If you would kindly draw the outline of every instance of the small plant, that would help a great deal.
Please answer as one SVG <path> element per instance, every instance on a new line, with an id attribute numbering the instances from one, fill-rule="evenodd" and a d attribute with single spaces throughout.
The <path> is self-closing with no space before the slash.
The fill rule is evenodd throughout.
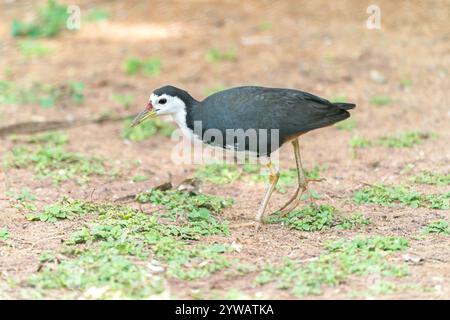
<path id="1" fill-rule="evenodd" d="M 446 235 L 450 235 L 450 226 L 448 222 L 444 220 L 438 220 L 430 223 L 422 229 L 422 233 L 427 234 L 435 234 Z"/>
<path id="2" fill-rule="evenodd" d="M 124 128 L 121 134 L 122 138 L 137 142 L 142 141 L 154 135 L 159 134 L 166 137 L 170 137 L 175 129 L 175 128 L 171 123 L 164 122 L 157 118 L 146 121 L 140 125 L 136 127 L 130 128 L 131 119 L 124 121 Z"/>
<path id="3" fill-rule="evenodd" d="M 135 175 L 132 177 L 132 181 L 135 183 L 138 183 L 143 182 L 148 180 L 148 176 L 144 175 L 141 175 L 137 174 L 139 175 Z"/>
<path id="4" fill-rule="evenodd" d="M 200 180 L 215 184 L 221 185 L 231 183 L 235 181 L 240 178 L 241 172 L 237 166 L 233 164 L 221 163 L 210 163 L 212 164 L 203 165 L 198 168 L 194 176 Z"/>
<path id="5" fill-rule="evenodd" d="M 12 197 L 16 200 L 22 202 L 31 202 L 36 200 L 36 196 L 33 194 L 32 194 L 30 189 L 26 188 L 22 188 L 21 192 L 18 194 L 17 194 L 13 192 L 8 192 L 5 194 Z"/>
<path id="6" fill-rule="evenodd" d="M 374 96 L 370 101 L 371 104 L 379 106 L 384 106 L 388 105 L 392 103 L 392 99 L 388 96 Z"/>
<path id="7" fill-rule="evenodd" d="M 277 190 L 281 193 L 286 193 L 288 187 L 292 187 L 298 183 L 297 168 L 290 168 L 292 169 L 280 171 L 280 175 L 279 180 L 277 184 Z M 321 169 L 319 166 L 315 165 L 313 169 L 309 170 L 304 170 L 307 179 L 317 180 L 320 179 L 320 173 Z M 260 175 L 259 174 L 259 179 L 263 178 L 266 179 L 268 178 Z"/>
<path id="8" fill-rule="evenodd" d="M 5 241 L 9 239 L 10 235 L 8 230 L 6 229 L 8 228 L 0 228 L 0 241 Z"/>
<path id="9" fill-rule="evenodd" d="M 225 255 L 231 250 L 228 245 L 217 243 L 211 244 L 195 243 L 187 240 L 210 234 L 225 234 L 226 229 L 211 229 L 220 225 L 210 213 L 220 211 L 224 204 L 213 196 L 186 193 L 170 190 L 165 192 L 152 190 L 137 197 L 144 202 L 150 201 L 157 204 L 161 204 L 170 212 L 176 211 L 179 216 L 177 220 L 167 221 L 166 214 L 155 212 L 150 215 L 128 207 L 106 204 L 100 204 L 76 201 L 64 205 L 64 210 L 57 203 L 55 209 L 57 220 L 62 211 L 64 217 L 68 216 L 72 217 L 90 214 L 93 219 L 76 232 L 66 241 L 67 248 L 63 258 L 55 259 L 55 254 L 49 252 L 41 259 L 42 269 L 29 279 L 29 284 L 37 290 L 60 289 L 68 290 L 74 294 L 93 292 L 94 296 L 83 296 L 88 299 L 109 298 L 142 298 L 157 297 L 166 291 L 166 277 L 188 280 L 202 278 L 232 265 L 233 261 Z M 55 213 L 50 216 L 55 219 Z"/>
<path id="10" fill-rule="evenodd" d="M 142 71 L 144 75 L 151 76 L 156 76 L 160 74 L 161 66 L 161 59 L 153 57 L 144 61 L 140 59 L 136 58 L 128 58 L 124 64 L 124 68 L 125 72 L 129 75 L 135 75 Z"/>
<path id="11" fill-rule="evenodd" d="M 71 97 L 71 98 L 76 104 L 80 104 L 83 103 L 85 97 L 84 94 L 84 90 L 85 86 L 84 83 L 80 82 L 71 81 L 70 83 L 69 81 L 69 93 Z"/>
<path id="12" fill-rule="evenodd" d="M 93 175 L 105 175 L 106 173 L 103 161 L 97 158 L 91 157 L 86 157 L 80 154 L 67 151 L 65 148 L 67 141 L 66 137 L 53 133 L 38 136 L 29 140 L 27 145 L 22 144 L 14 146 L 10 153 L 6 155 L 4 165 L 8 168 L 14 167 L 19 169 L 33 167 L 38 178 L 51 178 L 55 184 L 71 179 L 75 179 L 78 183 L 85 183 Z"/>
<path id="13" fill-rule="evenodd" d="M 143 62 L 142 68 L 144 75 L 151 76 L 156 76 L 160 74 L 161 66 L 161 61 L 159 58 L 155 58 L 153 57 Z"/>
<path id="14" fill-rule="evenodd" d="M 404 88 L 410 88 L 412 85 L 412 80 L 408 78 L 405 78 L 401 79 L 401 86 Z"/>
<path id="15" fill-rule="evenodd" d="M 40 42 L 33 40 L 22 40 L 17 43 L 19 50 L 24 57 L 29 58 L 38 57 L 40 58 L 48 55 L 51 51 L 52 50 Z"/>
<path id="16" fill-rule="evenodd" d="M 111 17 L 110 16 L 109 12 L 103 9 L 99 8 L 94 8 L 90 10 L 86 18 L 87 21 L 91 21 L 95 22 L 100 21 L 107 20 Z"/>
<path id="17" fill-rule="evenodd" d="M 338 122 L 335 126 L 337 129 L 345 131 L 353 131 L 357 126 L 356 120 L 352 118 L 350 118 L 346 120 L 341 122 Z"/>
<path id="18" fill-rule="evenodd" d="M 28 214 L 26 218 L 32 221 L 53 222 L 57 222 L 57 220 L 68 219 L 72 219 L 76 217 L 84 214 L 89 211 L 92 211 L 88 203 L 80 201 L 63 198 L 60 202 L 46 206 L 43 209 L 41 213 L 37 214 Z"/>
<path id="19" fill-rule="evenodd" d="M 260 166 L 248 163 L 247 163 L 240 167 L 234 164 L 224 163 L 211 163 L 199 167 L 196 172 L 196 177 L 200 180 L 219 185 L 231 183 L 235 182 L 237 180 L 242 180 L 251 183 L 266 183 L 268 178 L 267 175 L 262 174 Z M 297 176 L 297 170 L 293 168 L 294 169 L 285 170 L 280 172 L 280 176 L 276 188 L 279 193 L 286 193 L 288 188 L 296 185 L 298 179 Z M 305 170 L 306 177 L 315 180 L 320 179 L 320 167 L 316 165 L 312 170 Z"/>
<path id="20" fill-rule="evenodd" d="M 399 204 L 415 208 L 420 207 L 425 207 L 433 209 L 437 209 L 446 210 L 450 208 L 450 192 L 438 195 L 425 195 L 410 188 L 405 186 L 388 186 L 379 184 L 366 187 L 357 191 L 354 196 L 355 202 L 360 204 L 367 203 L 371 203 L 386 206 L 392 206 L 395 204 Z"/>
<path id="21" fill-rule="evenodd" d="M 136 58 L 129 58 L 125 61 L 124 66 L 124 68 L 125 72 L 129 75 L 134 75 L 138 73 L 141 69 L 142 67 L 142 63 L 140 59 Z"/>
<path id="22" fill-rule="evenodd" d="M 330 228 L 333 224 L 334 218 L 334 214 L 336 210 L 334 207 L 327 205 L 321 205 L 317 208 L 311 205 L 308 205 L 303 208 L 298 210 L 294 210 L 288 214 L 284 217 L 277 215 L 273 217 L 269 218 L 268 223 L 283 223 L 292 229 L 303 231 L 319 231 L 325 228 Z"/>
<path id="23" fill-rule="evenodd" d="M 58 88 L 50 85 L 39 83 L 34 83 L 30 86 L 26 87 L 18 87 L 10 82 L 0 80 L 0 104 L 10 104 L 14 105 L 37 104 L 44 108 L 48 108 L 53 107 L 56 103 L 64 100 L 65 99 L 70 99 L 76 103 L 82 103 L 84 99 L 83 91 L 84 89 L 84 84 L 79 82 L 70 82 L 67 84 L 62 85 Z"/>
<path id="24" fill-rule="evenodd" d="M 446 186 L 450 185 L 450 173 L 445 174 L 441 174 L 436 172 L 427 171 L 423 171 L 417 176 L 412 177 L 411 180 L 413 182 L 422 184 L 435 185 L 442 186 Z"/>
<path id="25" fill-rule="evenodd" d="M 407 132 L 398 134 L 394 136 L 388 136 L 382 137 L 378 139 L 378 143 L 384 146 L 391 148 L 398 148 L 411 147 L 415 145 L 421 144 L 425 140 L 431 137 L 430 133 L 415 131 Z"/>
<path id="26" fill-rule="evenodd" d="M 263 31 L 267 31 L 272 29 L 273 28 L 273 24 L 270 22 L 267 21 L 262 23 L 257 26 L 259 30 Z"/>
<path id="27" fill-rule="evenodd" d="M 25 142 L 29 144 L 35 144 L 40 145 L 44 144 L 47 145 L 60 146 L 64 146 L 68 144 L 69 140 L 69 138 L 67 134 L 59 132 L 46 132 L 48 133 L 44 133 L 28 137 Z"/>
<path id="28" fill-rule="evenodd" d="M 335 96 L 330 99 L 330 102 L 335 103 L 346 103 L 348 100 L 346 95 L 337 95 L 339 96 Z"/>
<path id="29" fill-rule="evenodd" d="M 40 84 L 35 83 L 31 86 L 27 88 L 25 87 L 21 88 L 14 85 L 13 83 L 5 81 L 0 81 L 0 104 L 38 104 L 42 107 L 49 107 L 53 106 L 58 97 L 56 90 L 52 86 Z"/>
<path id="30" fill-rule="evenodd" d="M 14 20 L 12 24 L 11 31 L 12 36 L 15 37 L 24 36 L 36 38 L 41 37 L 55 37 L 65 28 L 67 20 L 69 16 L 66 6 L 60 4 L 55 0 L 48 0 L 47 5 L 41 8 L 35 21 L 28 23 L 22 22 L 18 20 Z"/>
<path id="31" fill-rule="evenodd" d="M 116 93 L 111 96 L 111 99 L 119 104 L 126 109 L 130 109 L 128 108 L 134 103 L 135 99 L 135 98 L 133 95 L 129 94 L 118 94 Z"/>
<path id="32" fill-rule="evenodd" d="M 372 144 L 373 143 L 369 140 L 358 136 L 353 136 L 349 142 L 350 147 L 353 148 L 367 148 L 371 146 Z"/>
<path id="33" fill-rule="evenodd" d="M 31 193 L 30 189 L 26 188 L 22 188 L 21 192 L 17 194 L 11 191 L 6 192 L 6 195 L 10 197 L 10 203 L 13 204 L 16 209 L 20 211 L 35 211 L 38 209 L 37 208 L 33 202 L 37 199 L 35 195 Z"/>
<path id="34" fill-rule="evenodd" d="M 375 237 L 371 238 L 363 237 L 358 237 L 352 240 L 341 240 L 329 243 L 326 247 L 324 252 L 315 260 L 307 263 L 303 263 L 288 259 L 280 266 L 267 266 L 255 279 L 256 284 L 260 285 L 273 282 L 281 289 L 290 289 L 295 296 L 302 297 L 306 295 L 317 295 L 321 294 L 324 287 L 335 287 L 343 283 L 356 276 L 361 277 L 373 274 L 381 276 L 400 277 L 407 275 L 408 271 L 405 265 L 398 265 L 389 263 L 386 259 L 388 255 L 408 248 L 408 242 L 405 238 L 389 237 Z"/>
<path id="35" fill-rule="evenodd" d="M 344 229 L 344 230 L 355 229 L 359 228 L 363 226 L 366 226 L 371 224 L 371 220 L 367 218 L 363 215 L 360 213 L 356 213 L 348 217 L 339 218 L 341 219 L 340 220 L 337 225 L 337 228 Z"/>
<path id="36" fill-rule="evenodd" d="M 317 207 L 313 205 L 308 205 L 300 209 L 296 209 L 290 212 L 286 216 L 280 213 L 276 213 L 267 220 L 268 223 L 282 223 L 289 227 L 289 228 L 301 231 L 313 232 L 334 227 L 341 229 L 356 229 L 362 226 L 366 226 L 372 222 L 361 214 L 356 214 L 346 217 L 338 215 L 338 210 L 332 206 L 324 204 Z"/>
<path id="37" fill-rule="evenodd" d="M 212 48 L 208 51 L 207 56 L 207 60 L 211 62 L 229 61 L 233 61 L 237 59 L 237 54 L 235 49 L 229 49 L 226 51 L 222 51 L 217 48 Z"/>
<path id="38" fill-rule="evenodd" d="M 218 213 L 224 208 L 231 206 L 234 202 L 230 199 L 226 199 L 216 196 L 204 194 L 199 194 L 173 190 L 164 191 L 156 190 L 150 190 L 137 195 L 136 200 L 140 203 L 150 203 L 162 205 L 172 214 L 176 214 L 184 211 L 197 213 L 202 209 L 208 209 L 214 213 Z"/>
<path id="39" fill-rule="evenodd" d="M 353 159 L 357 157 L 357 150 L 370 147 L 372 146 L 372 142 L 369 140 L 365 138 L 355 135 L 350 139 L 349 144 Z"/>

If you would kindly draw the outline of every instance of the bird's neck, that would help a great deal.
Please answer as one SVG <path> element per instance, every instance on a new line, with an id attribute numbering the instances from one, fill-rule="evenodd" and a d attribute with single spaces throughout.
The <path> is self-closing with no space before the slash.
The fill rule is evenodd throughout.
<path id="1" fill-rule="evenodd" d="M 200 107 L 200 102 L 191 97 L 190 101 L 185 101 L 185 108 L 178 110 L 176 113 L 172 114 L 172 118 L 177 124 L 180 128 L 185 136 L 192 138 L 193 136 L 193 114 L 195 113 L 196 109 Z"/>

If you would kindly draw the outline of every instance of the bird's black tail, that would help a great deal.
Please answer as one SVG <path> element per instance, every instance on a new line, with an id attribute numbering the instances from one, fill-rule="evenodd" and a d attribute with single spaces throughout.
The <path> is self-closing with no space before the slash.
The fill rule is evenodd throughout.
<path id="1" fill-rule="evenodd" d="M 334 105 L 340 109 L 343 110 L 348 110 L 353 109 L 357 106 L 355 104 L 351 103 L 333 103 L 333 105 Z"/>

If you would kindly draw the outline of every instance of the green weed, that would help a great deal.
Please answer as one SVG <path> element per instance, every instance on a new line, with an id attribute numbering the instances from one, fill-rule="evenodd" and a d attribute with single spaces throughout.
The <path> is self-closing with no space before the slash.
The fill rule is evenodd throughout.
<path id="1" fill-rule="evenodd" d="M 237 60 L 237 54 L 235 49 L 229 49 L 225 51 L 222 51 L 217 48 L 211 48 L 207 53 L 207 60 L 211 62 L 232 61 Z"/>
<path id="2" fill-rule="evenodd" d="M 277 184 L 276 189 L 281 193 L 286 193 L 288 188 L 293 186 L 298 183 L 297 170 L 295 167 L 290 169 L 281 171 L 280 174 L 279 180 Z M 320 179 L 320 172 L 324 169 L 318 166 L 316 164 L 313 169 L 309 170 L 305 169 L 305 174 L 308 179 L 316 180 Z M 257 178 L 267 180 L 266 176 L 259 175 Z"/>
<path id="3" fill-rule="evenodd" d="M 371 98 L 370 103 L 374 105 L 380 106 L 384 106 L 388 105 L 392 103 L 392 99 L 388 96 L 375 96 Z"/>
<path id="4" fill-rule="evenodd" d="M 240 178 L 241 172 L 237 166 L 233 164 L 221 163 L 212 163 L 210 164 L 202 165 L 196 170 L 195 177 L 203 181 L 219 185 L 231 183 L 235 181 Z"/>
<path id="5" fill-rule="evenodd" d="M 394 136 L 388 136 L 382 137 L 378 139 L 378 143 L 384 146 L 391 148 L 396 148 L 411 147 L 415 145 L 421 144 L 425 140 L 431 137 L 430 133 L 415 131 L 407 132 L 400 133 Z"/>
<path id="6" fill-rule="evenodd" d="M 348 100 L 346 95 L 340 95 L 332 97 L 329 101 L 333 103 L 346 103 Z"/>
<path id="7" fill-rule="evenodd" d="M 267 175 L 261 174 L 261 169 L 259 165 L 249 164 L 245 164 L 241 167 L 234 164 L 224 163 L 212 163 L 203 165 L 198 168 L 195 175 L 200 180 L 219 185 L 231 183 L 240 179 L 249 182 L 263 183 L 268 181 Z M 297 182 L 297 171 L 294 167 L 293 169 L 285 170 L 281 171 L 278 183 L 276 188 L 281 193 L 287 192 L 287 188 L 294 186 Z M 321 168 L 317 165 L 311 170 L 304 170 L 308 179 L 320 179 L 320 174 Z"/>
<path id="8" fill-rule="evenodd" d="M 68 219 L 70 220 L 82 215 L 83 215 L 87 212 L 92 212 L 92 205 L 83 201 L 73 200 L 67 198 L 63 198 L 60 202 L 53 204 L 45 206 L 40 213 L 36 214 L 29 214 L 26 216 L 28 220 L 34 221 L 51 222 L 56 222 L 59 220 Z"/>
<path id="9" fill-rule="evenodd" d="M 410 180 L 413 182 L 422 184 L 435 185 L 442 186 L 446 186 L 450 185 L 450 173 L 446 174 L 442 174 L 435 172 L 427 171 L 423 171 L 417 176 L 412 177 Z"/>
<path id="10" fill-rule="evenodd" d="M 311 205 L 307 205 L 300 209 L 296 209 L 285 215 L 280 213 L 276 213 L 267 219 L 267 223 L 282 223 L 288 227 L 295 230 L 311 232 L 319 231 L 333 227 L 336 227 L 342 229 L 355 229 L 370 224 L 370 220 L 358 213 L 348 217 L 337 215 L 338 210 L 332 206 L 324 204 L 317 207 Z"/>
<path id="11" fill-rule="evenodd" d="M 78 104 L 82 104 L 84 100 L 85 96 L 84 95 L 84 91 L 85 85 L 83 84 L 85 83 L 72 81 L 68 83 L 69 94 L 72 100 L 73 101 Z"/>
<path id="12" fill-rule="evenodd" d="M 14 20 L 11 27 L 11 33 L 13 37 L 23 36 L 36 38 L 39 37 L 56 37 L 66 26 L 66 22 L 69 16 L 66 6 L 60 4 L 55 0 L 48 0 L 47 5 L 39 9 L 38 15 L 34 22 L 28 23 L 22 22 L 18 20 Z"/>
<path id="13" fill-rule="evenodd" d="M 10 235 L 9 230 L 8 232 L 7 228 L 0 228 L 0 241 L 5 241 L 9 239 Z"/>
<path id="14" fill-rule="evenodd" d="M 166 290 L 165 277 L 172 277 L 185 280 L 197 279 L 208 276 L 212 273 L 230 266 L 234 262 L 224 255 L 231 250 L 230 246 L 218 243 L 209 245 L 192 243 L 191 239 L 210 234 L 228 234 L 227 228 L 205 233 L 205 225 L 187 237 L 183 230 L 190 224 L 202 225 L 205 221 L 209 229 L 213 223 L 219 224 L 213 216 L 211 212 L 219 212 L 228 202 L 210 195 L 184 193 L 180 191 L 165 191 L 151 190 L 136 197 L 142 202 L 150 202 L 163 205 L 169 213 L 155 212 L 150 215 L 127 207 L 108 204 L 100 204 L 72 201 L 70 214 L 81 215 L 91 214 L 96 218 L 74 233 L 66 242 L 68 247 L 63 254 L 63 259 L 56 260 L 52 254 L 40 261 L 45 264 L 39 273 L 30 278 L 29 283 L 40 290 L 57 289 L 62 288 L 86 294 L 93 288 L 99 289 L 98 296 L 89 298 L 148 298 L 162 294 Z M 179 217 L 175 221 L 166 218 L 176 212 Z"/>
<path id="15" fill-rule="evenodd" d="M 334 207 L 327 205 L 321 205 L 317 208 L 311 205 L 308 205 L 303 208 L 299 210 L 294 210 L 285 216 L 276 215 L 272 217 L 267 220 L 268 223 L 283 223 L 289 227 L 296 230 L 305 231 L 319 231 L 325 228 L 330 228 L 333 224 L 335 209 Z"/>
<path id="16" fill-rule="evenodd" d="M 160 74 L 161 66 L 161 61 L 158 57 L 153 57 L 146 60 L 142 60 L 138 58 L 128 58 L 124 64 L 124 68 L 125 72 L 129 75 L 135 75 L 141 72 L 145 75 L 150 76 L 156 76 Z"/>
<path id="17" fill-rule="evenodd" d="M 15 193 L 11 191 L 6 192 L 7 197 L 11 197 L 10 202 L 15 205 L 14 206 L 17 210 L 22 211 L 35 211 L 38 209 L 37 208 L 33 202 L 37 199 L 35 195 L 31 193 L 31 190 L 27 188 L 22 188 L 20 193 Z"/>
<path id="18" fill-rule="evenodd" d="M 266 22 L 261 23 L 256 27 L 260 30 L 263 31 L 267 31 L 272 29 L 273 28 L 273 24 L 270 22 L 266 21 Z"/>
<path id="19" fill-rule="evenodd" d="M 373 143 L 369 140 L 358 136 L 353 136 L 349 142 L 349 144 L 352 149 L 367 148 L 371 146 L 372 144 Z"/>
<path id="20" fill-rule="evenodd" d="M 17 86 L 10 82 L 4 81 L 0 81 L 0 104 L 38 104 L 43 107 L 53 106 L 57 99 L 54 88 L 50 86 L 39 84 L 34 84 L 28 88 L 21 88 Z"/>
<path id="21" fill-rule="evenodd" d="M 148 176 L 147 175 L 143 175 L 137 174 L 132 177 L 132 181 L 135 183 L 143 182 L 148 180 Z"/>
<path id="22" fill-rule="evenodd" d="M 375 237 L 371 238 L 363 237 L 358 237 L 352 240 L 341 240 L 330 243 L 326 246 L 325 251 L 314 261 L 306 263 L 299 263 L 290 259 L 286 259 L 283 265 L 275 267 L 273 266 L 268 266 L 256 277 L 255 282 L 258 284 L 276 283 L 277 287 L 283 289 L 290 289 L 294 295 L 301 297 L 305 295 L 317 295 L 321 294 L 324 287 L 335 287 L 347 281 L 353 276 L 366 276 L 372 274 L 376 274 L 393 277 L 401 277 L 407 275 L 408 272 L 406 266 L 390 264 L 386 260 L 389 254 L 407 249 L 408 247 L 407 239 L 395 237 Z"/>
<path id="23" fill-rule="evenodd" d="M 450 235 L 450 226 L 448 222 L 444 220 L 438 220 L 430 223 L 422 229 L 422 233 L 427 234 L 435 234 L 446 235 Z"/>
<path id="24" fill-rule="evenodd" d="M 106 173 L 103 161 L 94 157 L 87 157 L 78 153 L 70 152 L 65 149 L 65 145 L 68 139 L 65 136 L 53 133 L 39 136 L 30 140 L 28 144 L 24 144 L 16 145 L 5 157 L 4 165 L 8 168 L 33 168 L 37 177 L 42 178 L 50 178 L 57 184 L 63 181 L 70 180 L 74 180 L 80 183 L 86 183 L 91 175 L 105 175 Z"/>
<path id="25" fill-rule="evenodd" d="M 140 59 L 136 58 L 129 58 L 125 61 L 124 66 L 124 68 L 125 72 L 129 75 L 134 75 L 138 73 L 141 69 L 142 67 L 142 63 Z"/>
<path id="26" fill-rule="evenodd" d="M 404 88 L 410 88 L 412 85 L 412 80 L 408 78 L 405 78 L 401 79 L 401 86 Z"/>
<path id="27" fill-rule="evenodd" d="M 359 228 L 363 226 L 366 226 L 371 224 L 371 220 L 360 213 L 356 213 L 348 217 L 339 217 L 336 227 L 342 229 L 346 230 L 351 229 L 355 229 Z"/>
<path id="28" fill-rule="evenodd" d="M 133 141 L 142 141 L 154 135 L 158 134 L 166 137 L 170 137 L 175 129 L 175 127 L 171 124 L 163 121 L 157 118 L 153 118 L 144 122 L 138 126 L 131 128 L 130 125 L 132 120 L 130 119 L 124 121 L 124 128 L 121 134 L 122 138 L 127 139 Z"/>
<path id="29" fill-rule="evenodd" d="M 118 94 L 116 93 L 111 96 L 111 100 L 119 104 L 126 109 L 130 109 L 128 108 L 134 103 L 135 99 L 135 98 L 133 95 L 129 94 Z"/>
<path id="30" fill-rule="evenodd" d="M 22 40 L 17 43 L 19 50 L 24 57 L 29 58 L 38 57 L 40 58 L 48 55 L 51 51 L 51 49 L 40 42 L 33 40 Z"/>
<path id="31" fill-rule="evenodd" d="M 409 187 L 405 186 L 388 186 L 379 184 L 379 185 L 368 186 L 357 191 L 354 196 L 355 202 L 360 204 L 367 203 L 371 203 L 386 206 L 392 206 L 395 204 L 399 204 L 405 206 L 409 206 L 414 208 L 423 207 L 434 209 L 446 210 L 450 208 L 450 192 L 437 195 L 426 195 L 413 190 Z"/>
<path id="32" fill-rule="evenodd" d="M 353 159 L 357 157 L 357 151 L 360 149 L 368 148 L 372 146 L 372 142 L 369 140 L 365 138 L 355 135 L 349 140 L 349 144 Z"/>
<path id="33" fill-rule="evenodd" d="M 160 74 L 161 66 L 161 60 L 158 58 L 151 58 L 144 61 L 142 68 L 144 75 L 151 76 L 156 76 Z"/>
<path id="34" fill-rule="evenodd" d="M 340 130 L 347 131 L 352 131 L 357 127 L 357 123 L 355 119 L 351 118 L 348 119 L 343 121 L 336 124 L 335 125 L 336 128 Z"/>
<path id="35" fill-rule="evenodd" d="M 195 212 L 202 208 L 205 208 L 217 213 L 218 212 L 231 204 L 223 198 L 211 195 L 191 193 L 182 191 L 174 190 L 163 191 L 152 189 L 137 195 L 136 200 L 140 203 L 150 203 L 162 205 L 170 212 L 175 214 L 179 212 Z"/>
<path id="36" fill-rule="evenodd" d="M 90 10 L 86 18 L 87 21 L 95 21 L 93 22 L 107 20 L 111 17 L 110 16 L 109 12 L 103 9 L 99 8 L 94 8 Z"/>
<path id="37" fill-rule="evenodd" d="M 84 88 L 84 84 L 79 82 L 70 82 L 66 85 L 63 85 L 58 88 L 49 85 L 38 83 L 34 83 L 30 86 L 26 87 L 19 87 L 10 82 L 0 80 L 0 104 L 24 105 L 25 104 L 39 104 L 41 107 L 46 108 L 52 107 L 58 102 L 60 102 L 66 99 L 70 99 L 74 102 L 79 104 L 83 102 L 84 98 L 83 92 Z"/>

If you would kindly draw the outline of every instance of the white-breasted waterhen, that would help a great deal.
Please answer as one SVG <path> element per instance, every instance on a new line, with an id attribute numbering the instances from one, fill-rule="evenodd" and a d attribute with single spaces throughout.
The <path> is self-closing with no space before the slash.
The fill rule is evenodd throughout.
<path id="1" fill-rule="evenodd" d="M 200 139 L 205 143 L 228 149 L 253 152 L 259 157 L 268 157 L 267 167 L 270 171 L 268 187 L 256 215 L 256 222 L 260 222 L 279 177 L 279 173 L 270 160 L 270 154 L 285 143 L 292 142 L 296 161 L 298 180 L 298 186 L 292 198 L 280 209 L 285 211 L 288 206 L 295 201 L 294 208 L 297 204 L 300 192 L 306 191 L 308 182 L 302 167 L 298 137 L 306 132 L 331 125 L 350 117 L 349 109 L 355 108 L 355 104 L 347 103 L 333 103 L 327 100 L 306 92 L 290 89 L 247 86 L 233 88 L 212 94 L 202 101 L 197 101 L 187 91 L 171 86 L 164 86 L 154 91 L 151 95 L 145 110 L 138 114 L 132 123 L 133 127 L 147 119 L 159 115 L 171 115 L 186 136 Z M 257 143 L 252 143 L 246 138 L 243 144 L 235 132 L 246 132 L 251 129 L 256 135 Z M 216 139 L 216 135 L 206 134 L 209 129 L 222 134 L 223 139 Z M 201 131 L 197 133 L 195 128 L 196 122 L 201 124 Z M 233 133 L 232 142 L 228 138 Z"/>

